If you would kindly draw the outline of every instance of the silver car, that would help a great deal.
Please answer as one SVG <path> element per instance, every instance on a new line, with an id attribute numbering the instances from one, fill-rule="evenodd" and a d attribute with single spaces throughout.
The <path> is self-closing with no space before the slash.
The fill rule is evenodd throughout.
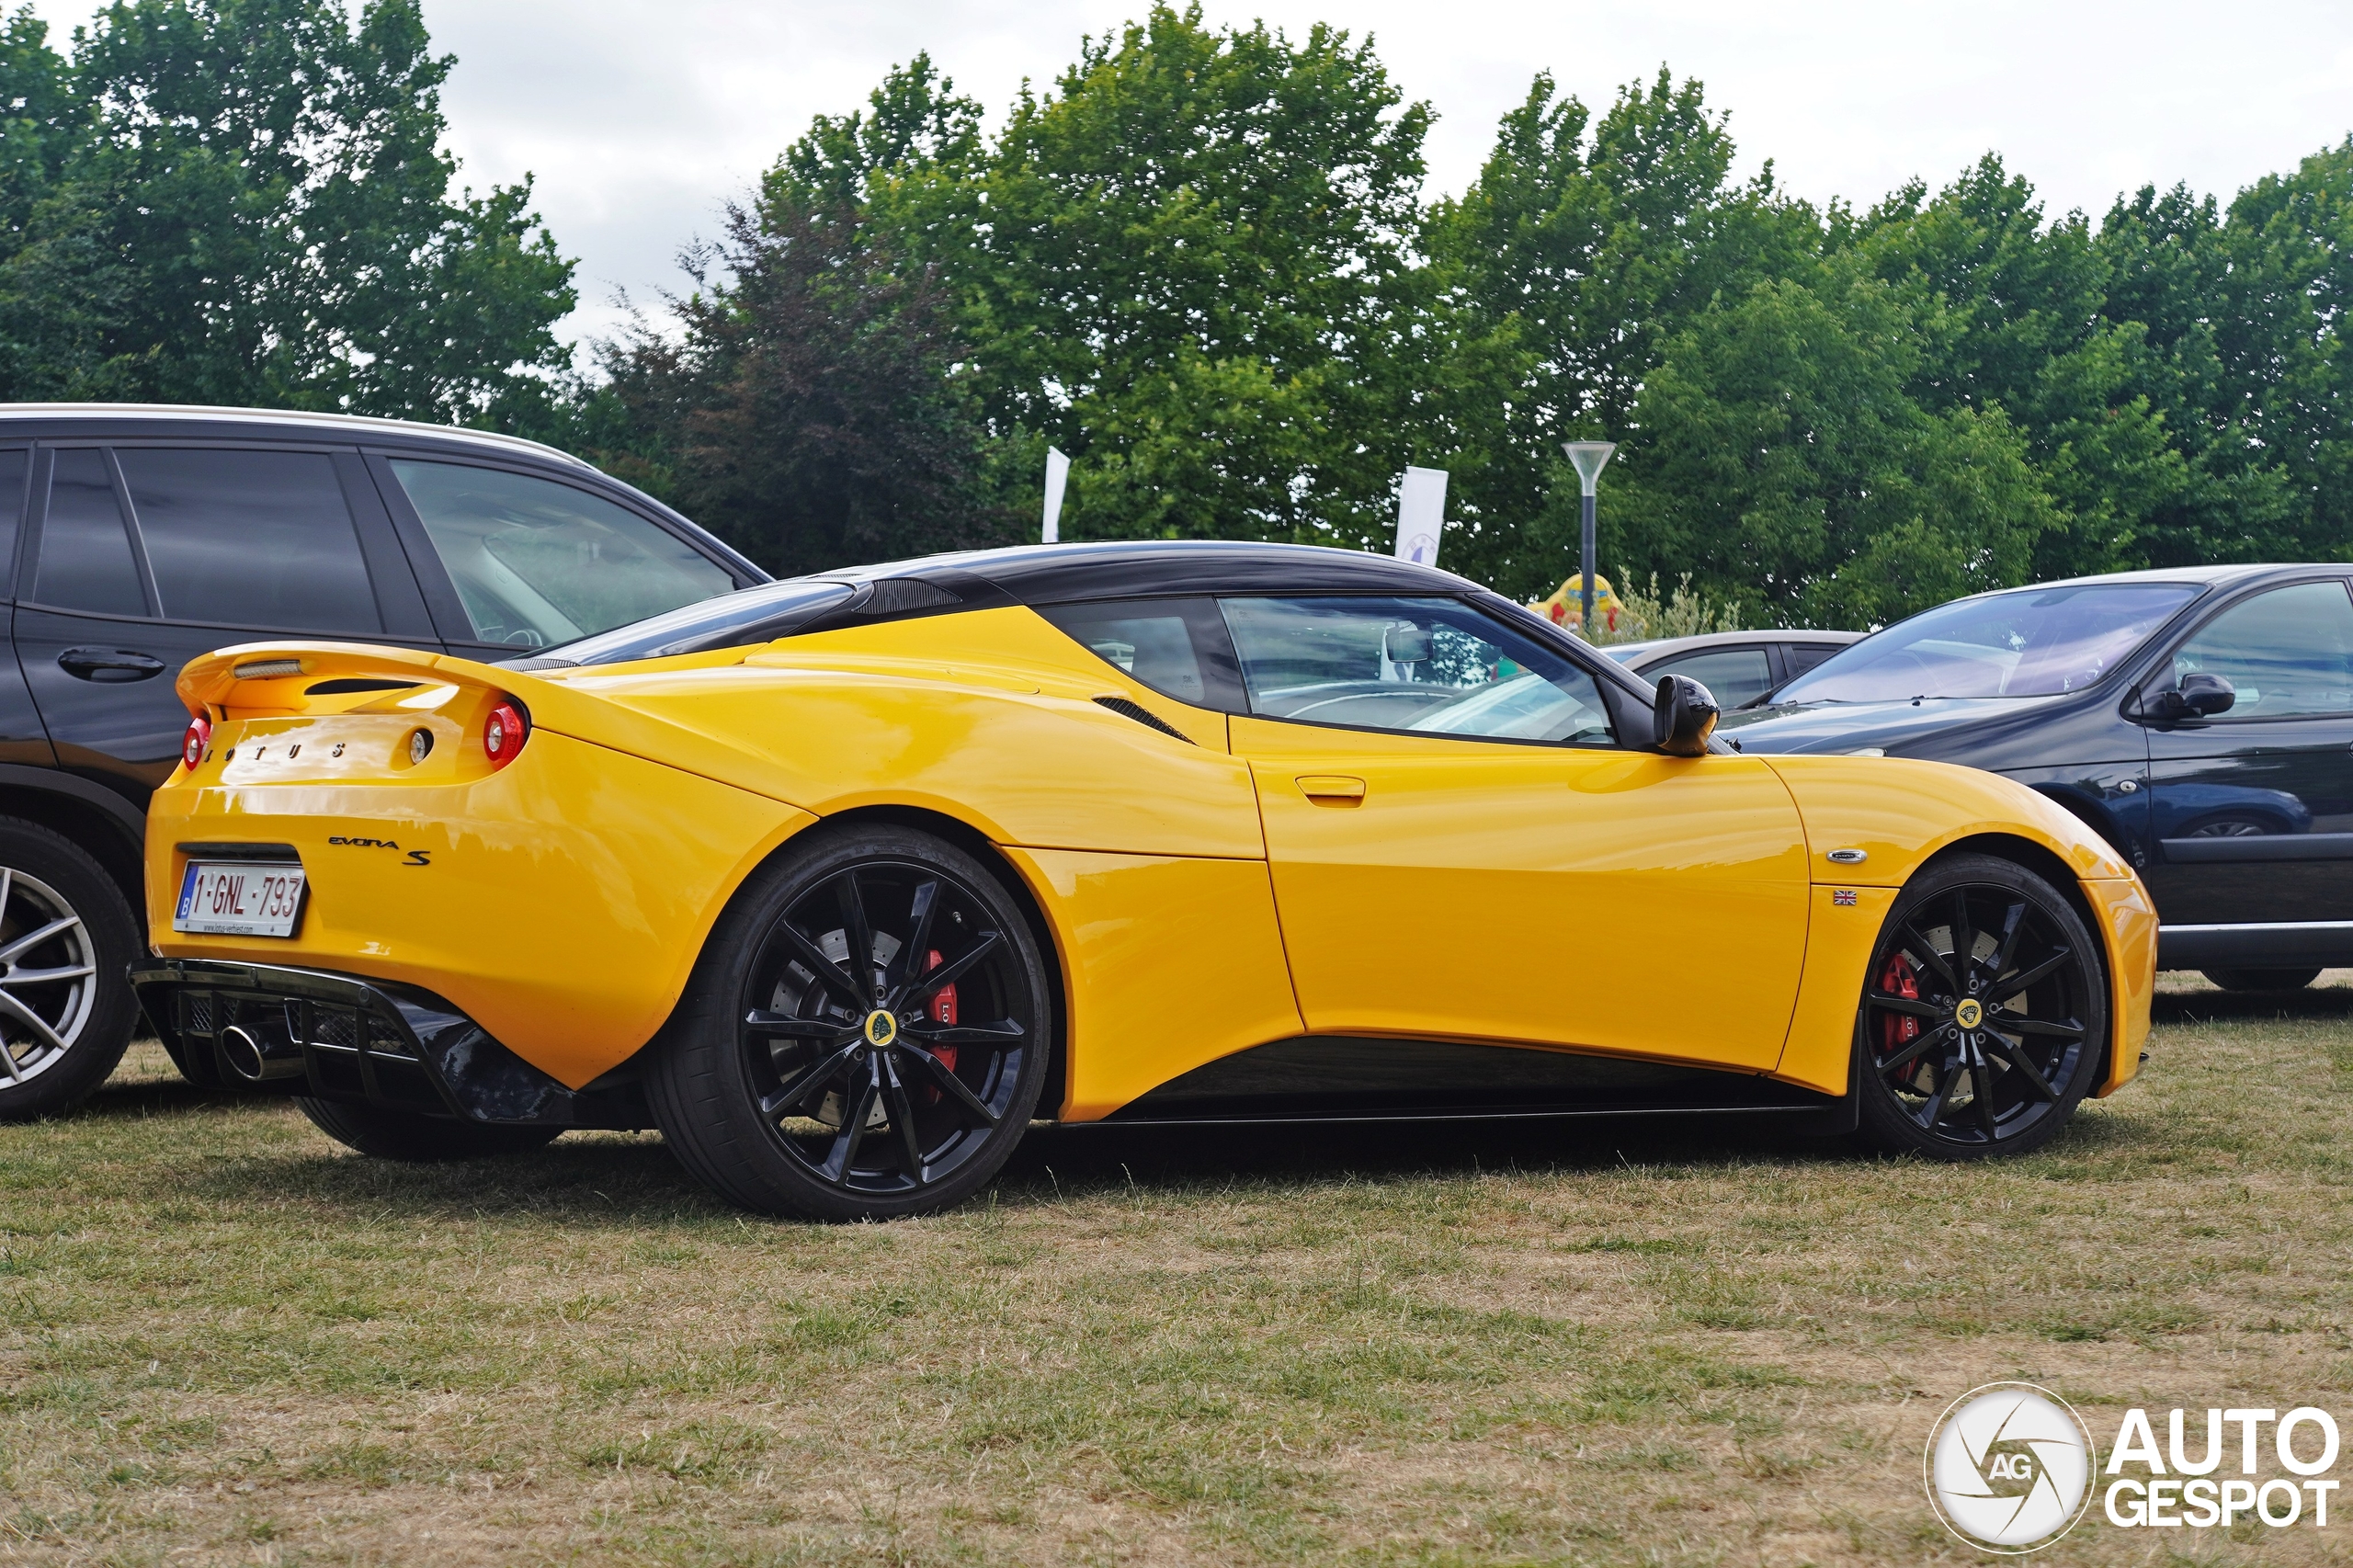
<path id="1" fill-rule="evenodd" d="M 1704 684 L 1727 712 L 1756 701 L 1866 634 L 1855 631 L 1784 630 L 1759 630 L 1714 633 L 1605 646 L 1600 651 L 1650 682 L 1666 675 L 1685 675 Z"/>

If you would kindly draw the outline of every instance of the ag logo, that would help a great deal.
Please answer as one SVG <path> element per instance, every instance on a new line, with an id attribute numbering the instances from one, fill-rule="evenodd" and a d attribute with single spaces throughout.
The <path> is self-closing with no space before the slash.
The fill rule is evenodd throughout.
<path id="1" fill-rule="evenodd" d="M 2070 1529 L 2085 1510 L 2096 1458 L 2087 1430 L 2070 1407 L 2053 1394 L 2029 1384 L 2005 1381 L 1972 1390 L 1946 1410 L 1930 1434 L 1923 1463 L 1928 1496 L 1941 1521 L 1960 1538 L 1981 1550 L 2006 1554 L 2020 1554 L 2045 1547 Z"/>

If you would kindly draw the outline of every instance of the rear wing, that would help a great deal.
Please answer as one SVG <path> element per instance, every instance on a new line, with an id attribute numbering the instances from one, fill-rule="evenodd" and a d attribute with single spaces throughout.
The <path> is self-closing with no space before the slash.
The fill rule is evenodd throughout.
<path id="1" fill-rule="evenodd" d="M 518 707 L 529 726 L 656 762 L 790 804 L 780 792 L 775 767 L 728 741 L 535 674 L 423 650 L 333 642 L 268 642 L 235 645 L 199 657 L 183 667 L 175 688 L 190 711 L 218 723 L 248 720 L 434 710 L 471 728 L 503 699 Z"/>

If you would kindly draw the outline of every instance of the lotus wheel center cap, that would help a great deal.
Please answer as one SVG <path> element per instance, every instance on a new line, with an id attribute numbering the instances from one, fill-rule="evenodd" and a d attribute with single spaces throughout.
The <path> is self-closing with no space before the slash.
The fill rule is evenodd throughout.
<path id="1" fill-rule="evenodd" d="M 890 1011 L 877 1008 L 868 1016 L 863 1024 L 863 1035 L 869 1044 L 875 1047 L 886 1047 L 893 1043 L 899 1032 L 899 1022 Z"/>
<path id="2" fill-rule="evenodd" d="M 1955 1013 L 1955 1022 L 1963 1029 L 1975 1029 L 1982 1024 L 1984 1017 L 1984 1007 L 1978 1000 L 1972 998 L 1963 1000 L 1958 1004 Z M 873 1027 L 870 1021 L 870 1030 Z"/>

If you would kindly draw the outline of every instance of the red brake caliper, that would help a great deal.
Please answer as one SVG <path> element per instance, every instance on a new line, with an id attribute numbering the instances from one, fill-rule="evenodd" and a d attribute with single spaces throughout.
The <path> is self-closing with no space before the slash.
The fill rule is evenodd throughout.
<path id="1" fill-rule="evenodd" d="M 1913 1000 L 1919 999 L 1920 992 L 1917 975 L 1907 957 L 1899 951 L 1892 957 L 1880 981 L 1880 988 L 1884 993 Z M 1882 1017 L 1880 1047 L 1882 1054 L 1893 1054 L 1920 1035 L 1921 1020 L 1914 1016 L 1890 1013 Z"/>
<path id="2" fill-rule="evenodd" d="M 929 1021 L 945 1027 L 954 1027 L 958 1017 L 957 986 L 952 983 L 938 989 L 922 1011 L 922 1016 Z M 946 1068 L 953 1072 L 957 1062 L 958 1049 L 955 1045 L 940 1045 L 928 1048 Z M 945 961 L 938 949 L 931 949 L 926 955 L 926 972 Z M 942 1092 L 936 1086 L 925 1085 L 925 1103 L 936 1102 Z"/>

